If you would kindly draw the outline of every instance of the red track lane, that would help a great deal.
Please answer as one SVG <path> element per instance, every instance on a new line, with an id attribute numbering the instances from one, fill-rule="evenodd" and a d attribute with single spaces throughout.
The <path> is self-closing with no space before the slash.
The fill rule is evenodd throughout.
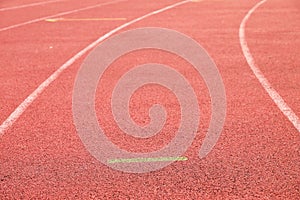
<path id="1" fill-rule="evenodd" d="M 300 39 L 300 6 L 299 1 L 293 0 L 285 2 L 276 0 L 268 2 L 261 7 L 251 18 L 246 29 L 249 47 L 260 69 L 272 85 L 279 93 L 296 114 L 296 115 L 300 116 L 300 61 L 299 53 Z"/>
<path id="2" fill-rule="evenodd" d="M 76 4 L 75 5 L 73 1 L 65 1 L 57 2 L 50 4 L 41 5 L 37 7 L 29 7 L 21 9 L 4 11 L 1 12 L 1 28 L 2 28 L 32 20 L 49 16 L 68 11 L 75 10 L 86 7 L 95 5 L 106 2 L 111 2 L 109 1 L 104 1 L 88 0 L 86 1 L 82 1 Z"/>
<path id="3" fill-rule="evenodd" d="M 31 0 L 21 1 L 21 2 L 18 0 L 2 0 L 0 4 L 1 9 L 2 8 L 6 8 L 11 7 L 20 6 L 28 4 L 37 3 L 43 2 L 43 0 Z"/>
<path id="4" fill-rule="evenodd" d="M 241 51 L 238 35 L 239 25 L 246 14 L 258 1 L 243 1 L 228 0 L 224 1 L 206 1 L 186 4 L 143 20 L 130 26 L 126 29 L 149 26 L 171 28 L 187 34 L 199 42 L 209 53 L 216 63 L 223 78 L 227 97 L 227 113 L 226 122 L 220 139 L 211 153 L 204 159 L 198 159 L 198 152 L 209 118 L 207 96 L 205 86 L 194 77 L 194 72 L 189 70 L 189 66 L 176 58 L 170 61 L 172 57 L 155 52 L 141 52 L 124 59 L 122 63 L 134 64 L 152 60 L 163 61 L 167 64 L 177 66 L 180 71 L 190 78 L 200 100 L 200 108 L 203 107 L 201 122 L 196 139 L 185 155 L 190 159 L 185 162 L 176 162 L 161 170 L 145 174 L 129 174 L 116 171 L 100 163 L 87 152 L 77 134 L 73 124 L 72 111 L 72 92 L 76 74 L 84 58 L 79 59 L 42 93 L 14 124 L 5 133 L 0 139 L 0 199 L 22 198 L 77 199 L 298 199 L 300 194 L 300 134 L 274 104 L 252 73 Z M 1 89 L 1 115 L 0 121 L 4 121 L 17 105 L 57 68 L 73 55 L 103 34 L 123 23 L 121 20 L 113 22 L 65 22 L 53 23 L 41 22 L 0 34 L 2 56 L 0 77 Z M 125 17 L 129 20 L 171 4 L 172 2 L 134 0 L 75 14 L 69 17 Z M 263 67 L 263 71 L 273 84 L 264 60 L 260 59 L 260 54 L 270 49 L 251 42 L 256 36 L 250 31 L 257 26 L 262 27 L 259 13 L 252 16 L 246 27 L 251 49 L 259 67 Z M 280 11 L 277 7 L 278 1 L 269 1 L 259 12 L 268 7 L 275 13 Z M 108 132 L 117 133 L 116 126 L 107 126 Z M 130 141 L 124 147 L 131 148 L 136 144 Z M 145 108 L 145 103 L 136 101 L 140 108 Z M 289 96 L 286 100 L 296 109 Z M 281 74 L 274 69 L 278 78 L 283 78 Z M 117 71 L 111 81 L 122 73 Z M 299 60 L 294 60 L 290 63 L 299 64 Z M 287 4 L 292 4 L 293 0 L 286 0 Z M 97 111 L 101 111 L 99 99 Z M 293 51 L 285 52 L 288 57 Z M 109 75 L 105 79 L 109 85 Z M 287 74 L 290 69 L 284 69 Z"/>
<path id="5" fill-rule="evenodd" d="M 0 78 L 3 85 L 1 89 L 3 96 L 1 99 L 1 110 L 3 114 L 0 117 L 1 124 L 9 114 L 42 82 L 60 66 L 75 54 L 102 35 L 114 28 L 124 23 L 124 21 L 119 21 L 107 22 L 103 21 L 97 22 L 87 22 L 83 24 L 79 22 L 68 22 L 52 23 L 43 21 L 16 29 L 2 32 L 0 36 L 3 43 L 0 48 L 2 53 L 1 63 L 2 69 Z M 120 2 L 119 4 L 124 10 L 121 14 L 120 11 L 115 5 L 107 5 L 99 9 L 91 10 L 71 15 L 67 17 L 81 18 L 106 17 L 126 17 L 130 20 L 156 9 L 160 6 L 149 2 L 147 8 L 143 8 L 141 1 L 133 1 L 131 2 Z M 128 11 L 134 6 L 141 11 L 132 12 Z M 117 11 L 111 12 L 105 15 L 106 9 L 113 9 Z M 168 2 L 162 2 L 161 6 L 168 5 Z M 26 77 L 21 75 L 26 73 Z"/>

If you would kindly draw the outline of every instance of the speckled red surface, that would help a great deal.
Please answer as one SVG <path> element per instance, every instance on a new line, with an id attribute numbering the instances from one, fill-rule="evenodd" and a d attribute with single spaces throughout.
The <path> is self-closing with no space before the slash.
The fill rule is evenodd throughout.
<path id="1" fill-rule="evenodd" d="M 196 77 L 187 63 L 162 52 L 138 52 L 120 60 L 126 66 L 146 62 L 153 59 L 173 66 L 186 75 L 195 87 L 201 110 L 201 121 L 196 139 L 185 154 L 190 160 L 183 162 L 176 162 L 158 171 L 145 174 L 128 174 L 114 170 L 102 164 L 90 155 L 84 147 L 76 132 L 72 116 L 72 91 L 76 74 L 84 58 L 79 59 L 42 93 L 14 124 L 5 133 L 0 139 L 0 199 L 300 199 L 300 134 L 274 104 L 252 73 L 241 51 L 238 35 L 238 28 L 247 11 L 256 4 L 257 0 L 244 1 L 240 0 L 213 1 L 207 0 L 202 2 L 186 4 L 143 20 L 127 28 L 151 26 L 170 28 L 186 34 L 199 42 L 208 52 L 214 60 L 223 78 L 227 97 L 227 115 L 223 131 L 217 144 L 211 153 L 204 159 L 198 159 L 198 151 L 208 125 L 209 117 L 209 99 L 204 83 Z M 124 21 L 70 22 L 49 23 L 44 21 L 10 30 L 0 33 L 0 63 L 1 67 L 0 74 L 0 122 L 2 123 L 8 116 L 37 86 L 66 61 L 80 50 L 102 35 L 125 22 Z M 246 34 L 249 47 L 257 64 L 274 87 L 299 116 L 299 44 L 299 3 L 295 0 L 280 1 L 270 0 L 257 10 L 249 20 L 246 26 Z M 172 0 L 160 1 L 131 0 L 66 16 L 77 18 L 110 17 L 125 17 L 129 20 L 176 2 Z M 1 27 L 55 13 L 101 2 L 94 0 L 84 1 L 74 0 L 37 7 L 1 12 Z M 136 117 L 137 123 L 144 123 L 148 120 L 136 110 L 136 106 L 145 110 L 151 102 L 158 101 L 166 104 L 173 113 L 168 124 L 177 124 L 176 103 L 167 91 L 156 93 L 152 91 L 160 88 L 143 88 L 132 100 L 132 115 Z M 156 142 L 147 142 L 139 144 L 143 151 L 156 149 L 172 136 L 169 126 Z M 136 140 L 119 140 L 118 134 L 111 134 L 110 138 L 124 148 L 137 152 Z M 101 98 L 97 92 L 97 115 L 110 116 L 101 107 Z M 0 3 L 2 7 L 24 4 L 24 1 L 5 1 Z M 121 71 L 115 74 L 108 71 L 103 81 L 113 81 Z M 117 127 L 105 125 L 109 133 L 117 132 Z"/>

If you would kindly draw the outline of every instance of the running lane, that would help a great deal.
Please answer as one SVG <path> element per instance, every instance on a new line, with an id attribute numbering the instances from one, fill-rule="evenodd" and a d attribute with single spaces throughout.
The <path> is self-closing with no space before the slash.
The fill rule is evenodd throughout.
<path id="1" fill-rule="evenodd" d="M 49 16 L 56 15 L 61 13 L 65 13 L 70 11 L 74 11 L 87 8 L 91 8 L 100 4 L 106 3 L 111 1 L 102 1 L 88 0 L 86 1 L 81 2 L 74 4 L 74 2 L 72 1 L 58 1 L 54 3 L 40 5 L 36 7 L 27 7 L 20 9 L 19 9 L 0 11 L 1 17 L 1 26 L 0 30 L 2 31 L 7 28 L 11 30 L 12 26 L 17 26 L 24 23 L 32 21 Z"/>
<path id="2" fill-rule="evenodd" d="M 176 162 L 161 170 L 145 174 L 128 174 L 114 170 L 100 163 L 88 153 L 77 135 L 72 119 L 72 92 L 76 74 L 83 60 L 79 59 L 42 93 L 14 124 L 5 133 L 0 140 L 0 198 L 46 198 L 101 199 L 253 199 L 297 199 L 299 195 L 299 160 L 300 135 L 274 104 L 252 73 L 241 51 L 238 35 L 239 26 L 246 13 L 259 1 L 213 1 L 191 2 L 143 20 L 125 29 L 149 26 L 165 27 L 183 32 L 199 42 L 208 52 L 217 64 L 223 79 L 226 90 L 227 102 L 227 113 L 226 122 L 220 139 L 211 153 L 204 159 L 198 159 L 198 151 L 205 133 L 209 119 L 209 102 L 206 88 L 200 78 L 195 76 L 189 65 L 173 55 L 154 51 L 136 52 L 118 60 L 101 80 L 109 86 L 122 71 L 112 70 L 117 66 L 127 67 L 133 64 L 148 62 L 152 60 L 166 63 L 187 76 L 196 90 L 202 111 L 201 120 L 195 141 L 185 154 L 188 160 L 183 162 Z M 49 57 L 47 53 L 33 59 L 32 64 L 42 62 L 38 66 L 53 62 L 49 70 L 41 75 L 41 70 L 36 70 L 30 79 L 17 81 L 18 87 L 22 88 L 24 81 L 30 87 L 18 90 L 18 92 L 25 91 L 23 96 L 27 95 L 56 68 L 79 50 L 102 34 L 124 22 L 103 22 L 97 27 L 93 22 L 69 23 L 48 24 L 42 42 L 32 37 L 32 45 L 45 44 L 45 49 L 54 40 L 59 48 Z M 157 2 L 132 1 L 95 10 L 94 15 L 116 13 L 123 17 L 131 19 L 172 3 L 170 2 Z M 176 103 L 167 92 L 158 92 L 145 88 L 133 102 L 133 115 L 138 116 L 137 107 L 143 109 L 148 107 L 146 99 L 154 95 L 165 104 L 176 108 Z M 108 133 L 116 133 L 108 137 L 134 152 L 140 149 L 132 149 L 136 144 L 130 140 L 117 141 L 119 134 L 116 126 L 107 126 Z M 106 88 L 100 85 L 98 89 L 96 106 L 98 115 L 106 117 L 110 114 L 101 107 L 101 92 Z M 30 26 L 42 35 L 41 27 L 45 27 L 45 22 Z M 23 76 L 34 72 L 26 69 L 16 77 L 16 81 Z M 94 14 L 87 12 L 72 17 L 86 17 Z M 16 94 L 8 89 L 8 93 L 16 98 Z M 176 124 L 176 115 L 170 123 Z M 16 35 L 26 33 L 17 31 Z M 15 101 L 13 97 L 8 104 Z M 37 83 L 30 83 L 35 79 Z M 7 76 L 12 76 L 12 71 Z M 170 97 L 170 101 L 164 99 Z"/>
<path id="3" fill-rule="evenodd" d="M 19 7 L 32 4 L 38 4 L 43 3 L 46 1 L 38 0 L 28 0 L 25 2 L 21 2 L 17 0 L 2 0 L 0 6 L 2 8 L 6 8 Z M 55 2 L 54 0 L 53 2 Z"/>
<path id="4" fill-rule="evenodd" d="M 287 1 L 268 1 L 259 8 L 249 20 L 246 30 L 247 40 L 250 49 L 258 66 L 274 88 L 292 109 L 299 118 L 300 114 L 300 59 L 299 55 L 300 37 L 300 5 L 298 1 L 294 0 Z"/>
<path id="5" fill-rule="evenodd" d="M 2 85 L 1 90 L 2 97 L 0 101 L 1 109 L 0 121 L 3 122 L 23 100 L 61 65 L 78 52 L 96 39 L 110 30 L 130 20 L 145 14 L 156 9 L 161 5 L 169 5 L 167 1 L 160 4 L 154 3 L 148 3 L 146 8 L 140 9 L 132 13 L 129 8 L 133 7 L 138 8 L 142 7 L 141 1 L 124 2 L 115 3 L 121 7 L 119 8 L 114 4 L 105 5 L 94 10 L 92 9 L 69 15 L 63 17 L 76 18 L 125 18 L 125 20 L 100 21 L 72 22 L 60 22 L 54 23 L 43 21 L 6 31 L 0 32 L 1 42 L 2 40 L 1 51 L 1 65 L 2 69 L 0 73 L 0 77 Z M 115 11 L 112 12 L 106 12 L 106 9 Z M 128 9 L 121 12 L 120 8 L 124 9 Z"/>

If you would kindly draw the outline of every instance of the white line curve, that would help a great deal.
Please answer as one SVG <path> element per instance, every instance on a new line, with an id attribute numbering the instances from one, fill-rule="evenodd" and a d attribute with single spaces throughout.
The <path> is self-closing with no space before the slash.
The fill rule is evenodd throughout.
<path id="1" fill-rule="evenodd" d="M 3 136 L 5 131 L 14 124 L 14 123 L 40 94 L 54 81 L 58 78 L 61 73 L 69 67 L 78 59 L 82 56 L 101 42 L 103 41 L 115 33 L 130 25 L 134 23 L 142 20 L 153 15 L 157 14 L 186 3 L 190 2 L 190 0 L 184 0 L 171 5 L 165 7 L 142 16 L 128 22 L 110 31 L 104 35 L 99 38 L 95 41 L 83 49 L 66 62 L 61 66 L 42 83 L 18 106 L 0 126 L 0 137 Z"/>
<path id="2" fill-rule="evenodd" d="M 5 11 L 18 9 L 22 8 L 31 7 L 35 6 L 48 4 L 58 2 L 63 1 L 65 0 L 52 0 L 50 1 L 39 2 L 28 4 L 23 5 L 8 7 L 4 8 L 0 8 L 0 11 Z"/>
<path id="3" fill-rule="evenodd" d="M 8 30 L 19 27 L 27 25 L 38 22 L 51 18 L 53 18 L 70 14 L 86 10 L 92 9 L 106 5 L 108 5 L 124 1 L 126 0 L 116 0 L 112 1 L 98 4 L 92 6 L 88 6 L 83 8 L 73 10 L 62 12 L 57 14 L 44 17 L 35 19 L 21 23 L 9 26 L 2 28 L 0 28 L 0 32 Z"/>
<path id="4" fill-rule="evenodd" d="M 253 57 L 248 47 L 245 35 L 245 27 L 246 23 L 252 14 L 256 9 L 267 1 L 268 0 L 263 0 L 258 3 L 251 9 L 248 12 L 241 22 L 239 30 L 239 38 L 241 47 L 244 55 L 250 68 L 265 90 L 269 95 L 274 102 L 281 111 L 283 113 L 299 132 L 300 132 L 300 122 L 299 118 L 293 111 L 286 103 L 276 90 L 272 87 L 268 80 L 265 77 L 261 71 L 256 65 Z"/>

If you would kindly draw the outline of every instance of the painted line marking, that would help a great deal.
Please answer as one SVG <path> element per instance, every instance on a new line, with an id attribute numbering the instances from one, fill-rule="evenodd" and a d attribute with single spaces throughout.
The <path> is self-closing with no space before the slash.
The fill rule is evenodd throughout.
<path id="1" fill-rule="evenodd" d="M 208 0 L 210 1 L 206 1 L 209 2 L 220 2 L 225 0 Z M 189 0 L 192 2 L 199 3 L 197 2 L 202 2 L 204 0 Z"/>
<path id="2" fill-rule="evenodd" d="M 44 21 L 51 22 L 56 22 L 65 21 L 69 22 L 78 21 L 123 21 L 128 19 L 126 18 L 53 18 L 51 19 L 47 19 Z"/>
<path id="3" fill-rule="evenodd" d="M 142 20 L 155 14 L 163 12 L 170 9 L 190 2 L 190 0 L 184 0 L 152 12 L 135 19 L 128 22 L 114 29 L 102 36 L 92 43 L 83 49 L 66 62 L 61 66 L 43 82 L 16 108 L 0 126 L 0 137 L 3 135 L 6 130 L 14 124 L 14 123 L 31 104 L 50 84 L 58 78 L 61 73 L 69 67 L 78 59 L 100 43 L 115 33 L 125 28 L 130 25 Z"/>
<path id="4" fill-rule="evenodd" d="M 250 10 L 248 12 L 241 22 L 239 30 L 239 38 L 243 53 L 252 71 L 263 87 L 281 111 L 283 113 L 299 132 L 300 132 L 300 122 L 299 118 L 293 111 L 285 102 L 283 99 L 271 85 L 260 70 L 256 65 L 253 57 L 248 47 L 245 35 L 245 25 L 248 20 L 253 12 L 260 6 L 268 0 L 263 0 L 258 3 Z"/>
<path id="5" fill-rule="evenodd" d="M 114 0 L 116 1 L 105 2 L 107 3 L 102 3 L 91 6 L 86 7 L 74 10 L 72 10 L 60 13 L 53 15 L 40 18 L 39 18 L 25 22 L 13 25 L 6 27 L 0 29 L 0 32 L 23 26 L 28 25 L 33 23 L 38 22 L 51 18 L 55 18 L 57 17 L 66 15 L 78 12 L 87 10 L 92 9 L 99 7 L 116 3 L 125 1 L 127 0 Z"/>
<path id="6" fill-rule="evenodd" d="M 66 1 L 64 0 L 50 0 L 52 1 L 47 1 L 34 3 L 22 5 L 10 7 L 2 8 L 0 8 L 0 11 L 4 11 L 18 9 L 22 8 L 31 7 L 35 6 L 48 4 L 62 1 Z"/>
<path id="7" fill-rule="evenodd" d="M 154 157 L 150 158 L 130 158 L 112 159 L 108 160 L 108 163 L 112 164 L 115 163 L 131 163 L 148 162 L 160 162 L 177 161 L 186 161 L 189 159 L 186 157 Z"/>

